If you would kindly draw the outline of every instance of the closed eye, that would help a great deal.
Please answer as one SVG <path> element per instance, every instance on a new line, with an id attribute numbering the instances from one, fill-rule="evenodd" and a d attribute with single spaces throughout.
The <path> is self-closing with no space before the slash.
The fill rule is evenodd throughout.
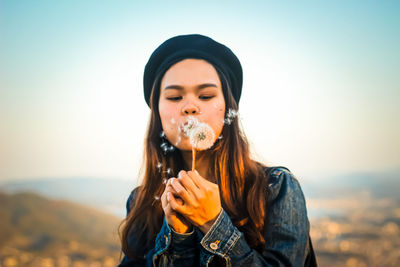
<path id="1" fill-rule="evenodd" d="M 168 100 L 173 101 L 177 101 L 183 98 L 180 96 L 177 97 L 167 97 Z"/>
<path id="2" fill-rule="evenodd" d="M 213 98 L 215 96 L 213 95 L 205 95 L 198 97 L 203 100 L 208 100 Z"/>

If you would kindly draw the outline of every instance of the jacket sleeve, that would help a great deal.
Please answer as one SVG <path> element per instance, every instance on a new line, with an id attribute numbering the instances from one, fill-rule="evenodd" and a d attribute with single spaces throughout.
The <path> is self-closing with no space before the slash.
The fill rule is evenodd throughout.
<path id="1" fill-rule="evenodd" d="M 154 248 L 149 250 L 144 258 L 139 260 L 132 260 L 122 252 L 124 256 L 118 267 L 145 266 L 196 266 L 198 261 L 196 245 L 197 240 L 194 230 L 190 233 L 182 234 L 177 233 L 170 228 L 165 218 L 164 218 L 162 226 L 158 234 L 157 234 Z M 126 206 L 128 215 L 135 202 L 138 188 L 135 188 L 128 198 Z M 135 240 L 134 236 L 130 235 L 129 240 L 133 242 L 140 242 L 140 240 Z"/>
<path id="2" fill-rule="evenodd" d="M 204 257 L 208 254 L 208 262 L 216 255 L 224 258 L 227 266 L 303 266 L 308 252 L 309 225 L 303 193 L 297 180 L 287 169 L 279 168 L 273 171 L 270 177 L 268 188 L 268 199 L 269 205 L 267 212 L 266 228 L 264 235 L 266 243 L 262 253 L 250 248 L 245 239 L 243 234 L 233 225 L 231 220 L 227 213 L 223 210 L 210 230 L 204 236 L 201 241 L 202 249 L 200 257 Z"/>

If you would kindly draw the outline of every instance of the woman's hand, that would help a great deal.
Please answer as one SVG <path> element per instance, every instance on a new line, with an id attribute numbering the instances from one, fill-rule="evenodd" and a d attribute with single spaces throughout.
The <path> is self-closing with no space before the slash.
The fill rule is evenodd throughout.
<path id="1" fill-rule="evenodd" d="M 208 181 L 199 175 L 197 171 L 181 171 L 178 176 L 178 179 L 172 177 L 170 183 L 175 192 L 174 194 L 169 193 L 169 203 L 172 209 L 185 217 L 190 222 L 197 227 L 204 233 L 208 232 L 214 222 L 221 211 L 222 207 L 221 206 L 219 190 L 218 185 Z M 176 195 L 184 201 L 182 202 L 177 200 Z"/>
<path id="2" fill-rule="evenodd" d="M 170 184 L 171 179 L 169 179 L 166 185 L 166 187 L 161 197 L 162 206 L 168 225 L 173 228 L 175 232 L 180 233 L 186 233 L 191 231 L 192 227 L 192 226 L 182 215 L 178 214 L 172 209 L 170 204 L 168 200 L 168 194 L 176 194 L 175 190 L 173 188 Z M 174 198 L 177 203 L 183 204 L 182 200 L 178 198 Z"/>

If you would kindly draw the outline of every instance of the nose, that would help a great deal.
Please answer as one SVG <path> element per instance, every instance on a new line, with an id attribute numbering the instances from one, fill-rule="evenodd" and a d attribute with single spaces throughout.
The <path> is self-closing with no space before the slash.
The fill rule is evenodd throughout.
<path id="1" fill-rule="evenodd" d="M 182 110 L 182 113 L 186 115 L 194 115 L 199 113 L 199 109 L 194 103 L 190 102 L 190 103 L 185 104 Z"/>

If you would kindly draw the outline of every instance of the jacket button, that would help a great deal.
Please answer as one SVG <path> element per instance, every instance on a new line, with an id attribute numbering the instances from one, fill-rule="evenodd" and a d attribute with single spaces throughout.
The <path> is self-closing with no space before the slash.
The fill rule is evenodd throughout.
<path id="1" fill-rule="evenodd" d="M 210 248 L 214 250 L 218 249 L 218 244 L 214 242 L 210 244 Z"/>

